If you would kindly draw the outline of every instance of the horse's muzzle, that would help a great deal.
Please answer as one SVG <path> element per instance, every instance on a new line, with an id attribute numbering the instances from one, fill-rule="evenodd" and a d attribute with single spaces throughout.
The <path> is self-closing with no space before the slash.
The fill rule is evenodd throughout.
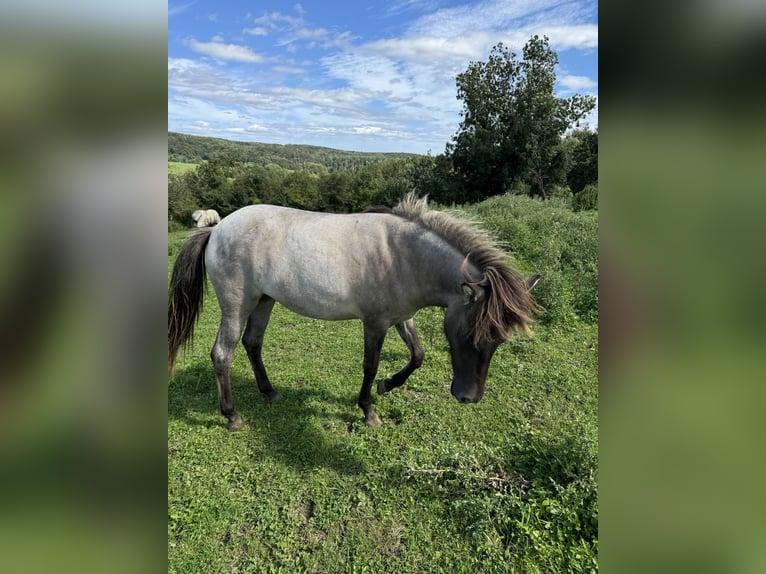
<path id="1" fill-rule="evenodd" d="M 479 388 L 472 389 L 466 390 L 456 390 L 453 382 L 451 391 L 456 400 L 464 404 L 474 403 L 478 403 L 482 399 L 483 393 Z"/>

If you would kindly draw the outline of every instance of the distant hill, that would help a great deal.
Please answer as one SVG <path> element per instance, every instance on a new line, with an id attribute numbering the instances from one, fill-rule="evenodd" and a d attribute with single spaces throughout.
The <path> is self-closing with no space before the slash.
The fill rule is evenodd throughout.
<path id="1" fill-rule="evenodd" d="M 203 161 L 221 157 L 227 157 L 243 163 L 252 163 L 262 165 L 275 164 L 286 169 L 301 170 L 309 168 L 312 164 L 325 166 L 329 172 L 344 170 L 353 170 L 371 164 L 393 159 L 416 157 L 416 154 L 402 153 L 379 153 L 344 151 L 325 147 L 293 144 L 287 145 L 252 142 L 239 142 L 218 138 L 202 137 L 168 132 L 168 162 L 177 162 L 197 164 Z"/>

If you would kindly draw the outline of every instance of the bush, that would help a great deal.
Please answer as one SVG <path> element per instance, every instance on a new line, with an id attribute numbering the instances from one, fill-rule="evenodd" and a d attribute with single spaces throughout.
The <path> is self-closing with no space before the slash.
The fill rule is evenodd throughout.
<path id="1" fill-rule="evenodd" d="M 574 197 L 572 206 L 575 211 L 592 210 L 598 210 L 598 186 L 593 184 L 588 184 L 578 193 Z"/>
<path id="2" fill-rule="evenodd" d="M 182 223 L 176 220 L 173 220 L 168 222 L 168 232 L 175 232 L 182 231 L 188 229 L 188 227 Z"/>
<path id="3" fill-rule="evenodd" d="M 494 197 L 466 209 L 468 213 L 479 217 L 491 233 L 501 241 L 503 247 L 517 259 L 516 265 L 525 274 L 540 273 L 541 279 L 535 288 L 535 299 L 547 310 L 541 320 L 547 323 L 564 322 L 580 317 L 590 321 L 596 321 L 598 316 L 598 223 L 596 212 L 576 213 L 567 208 L 561 198 L 542 200 L 521 196 L 507 194 Z"/>
<path id="4" fill-rule="evenodd" d="M 549 198 L 556 198 L 562 201 L 566 206 L 571 207 L 573 200 L 573 196 L 572 192 L 568 186 L 554 185 L 549 189 Z"/>
<path id="5" fill-rule="evenodd" d="M 523 181 L 516 181 L 512 186 L 511 193 L 518 195 L 531 195 L 531 186 Z"/>

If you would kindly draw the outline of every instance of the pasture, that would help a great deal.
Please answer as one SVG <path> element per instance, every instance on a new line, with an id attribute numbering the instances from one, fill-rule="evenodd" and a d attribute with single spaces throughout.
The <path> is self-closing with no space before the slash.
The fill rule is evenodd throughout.
<path id="1" fill-rule="evenodd" d="M 484 401 L 474 405 L 460 405 L 449 392 L 451 370 L 441 308 L 424 309 L 414 318 L 426 353 L 424 364 L 402 388 L 372 399 L 384 426 L 366 428 L 356 401 L 362 377 L 362 328 L 359 322 L 325 322 L 307 319 L 276 305 L 264 340 L 264 362 L 283 400 L 269 405 L 259 393 L 243 348 L 239 346 L 231 371 L 233 397 L 246 426 L 236 434 L 228 432 L 220 415 L 210 354 L 220 315 L 212 288 L 208 292 L 192 346 L 179 356 L 175 377 L 168 388 L 168 572 L 590 572 L 598 569 L 597 440 L 597 214 L 572 212 L 563 206 L 525 198 L 503 196 L 469 209 L 514 250 L 519 268 L 544 274 L 535 294 L 548 313 L 534 328 L 534 339 L 519 338 L 501 346 L 492 361 Z M 378 377 L 386 376 L 401 368 L 410 355 L 393 328 L 384 345 Z M 169 272 L 186 231 L 169 234 Z"/>

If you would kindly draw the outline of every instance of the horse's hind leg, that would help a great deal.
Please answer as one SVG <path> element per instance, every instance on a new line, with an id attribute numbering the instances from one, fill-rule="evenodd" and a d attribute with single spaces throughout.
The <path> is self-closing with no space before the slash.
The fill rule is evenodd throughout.
<path id="1" fill-rule="evenodd" d="M 236 346 L 240 338 L 245 317 L 238 313 L 227 312 L 222 310 L 222 317 L 216 341 L 211 352 L 211 357 L 214 367 L 218 391 L 221 414 L 228 419 L 227 428 L 232 431 L 240 429 L 243 425 L 242 420 L 235 410 L 231 390 L 229 371 L 232 363 Z"/>
<path id="2" fill-rule="evenodd" d="M 259 390 L 271 401 L 281 400 L 282 395 L 273 388 L 265 370 L 261 355 L 264 334 L 274 305 L 274 300 L 264 295 L 259 301 L 255 309 L 249 316 L 242 340 L 252 367 Z"/>
<path id="3" fill-rule="evenodd" d="M 423 364 L 424 352 L 418 338 L 413 319 L 408 319 L 407 321 L 395 325 L 397 331 L 407 346 L 410 352 L 410 359 L 406 366 L 389 378 L 380 380 L 377 386 L 377 392 L 381 395 L 393 389 L 403 385 L 411 374 Z"/>

